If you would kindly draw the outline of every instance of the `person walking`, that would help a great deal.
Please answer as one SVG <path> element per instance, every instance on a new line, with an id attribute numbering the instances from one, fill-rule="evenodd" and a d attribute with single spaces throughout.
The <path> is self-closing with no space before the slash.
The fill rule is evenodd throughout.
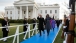
<path id="1" fill-rule="evenodd" d="M 36 19 L 34 18 L 33 17 L 33 21 L 34 25 L 33 23 L 33 29 L 34 29 L 36 24 L 34 23 L 36 23 Z"/>
<path id="2" fill-rule="evenodd" d="M 39 20 L 39 24 L 38 27 L 40 34 L 41 37 L 41 32 L 42 30 L 44 34 L 45 33 L 44 30 L 44 26 L 43 28 L 44 24 L 44 17 L 43 19 L 42 15 L 38 15 L 37 19 Z"/>
<path id="3" fill-rule="evenodd" d="M 47 31 L 47 35 L 48 37 L 51 27 L 50 23 L 51 17 L 50 19 L 49 14 L 47 14 L 45 20 L 45 28 Z"/>
<path id="4" fill-rule="evenodd" d="M 57 28 L 59 28 L 60 22 L 60 20 L 56 20 Z"/>
<path id="5" fill-rule="evenodd" d="M 51 27 L 53 30 L 54 32 L 55 25 L 56 23 L 53 17 L 51 21 L 50 20 L 51 24 L 50 22 L 51 26 Z"/>
<path id="6" fill-rule="evenodd" d="M 24 26 L 23 27 L 23 31 L 26 32 L 27 30 L 28 25 L 25 24 L 28 24 L 27 19 L 28 18 L 24 18 L 23 22 Z M 25 36 L 25 33 L 24 34 Z"/>

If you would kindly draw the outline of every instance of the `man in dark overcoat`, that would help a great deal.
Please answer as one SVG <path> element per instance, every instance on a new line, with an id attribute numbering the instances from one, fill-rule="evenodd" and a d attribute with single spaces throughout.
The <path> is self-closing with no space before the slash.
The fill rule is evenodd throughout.
<path id="1" fill-rule="evenodd" d="M 39 20 L 38 30 L 39 28 L 40 35 L 41 37 L 41 32 L 42 30 L 44 34 L 44 17 L 43 19 L 42 15 L 40 15 L 36 18 Z"/>
<path id="2" fill-rule="evenodd" d="M 8 39 L 4 38 L 8 36 L 9 29 L 8 28 L 9 24 L 8 19 L 7 17 L 4 17 L 4 19 L 1 24 L 3 25 L 1 26 L 6 28 L 2 28 L 3 36 L 4 40 L 2 41 L 6 42 L 7 40 Z"/>
<path id="3" fill-rule="evenodd" d="M 28 18 L 24 18 L 23 22 L 24 26 L 23 27 L 23 31 L 26 32 L 27 30 L 28 25 L 25 24 L 28 24 L 27 19 Z M 25 33 L 24 34 L 25 36 Z"/>
<path id="4" fill-rule="evenodd" d="M 36 19 L 34 17 L 32 22 L 34 23 L 33 25 L 33 29 L 34 29 L 36 24 L 35 23 L 36 23 Z"/>

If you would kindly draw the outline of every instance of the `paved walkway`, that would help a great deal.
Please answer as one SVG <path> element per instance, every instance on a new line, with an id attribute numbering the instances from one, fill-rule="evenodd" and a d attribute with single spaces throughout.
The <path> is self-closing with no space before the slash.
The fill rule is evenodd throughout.
<path id="1" fill-rule="evenodd" d="M 39 33 L 36 35 L 35 35 L 28 39 L 21 42 L 22 43 L 53 43 L 54 40 L 59 30 L 57 27 L 56 27 L 53 33 L 53 30 L 50 30 L 50 33 L 48 37 L 47 35 L 47 31 L 45 29 L 45 33 L 44 35 L 43 32 L 41 37 L 39 37 Z M 61 27 L 61 26 L 60 25 L 60 27 Z"/>

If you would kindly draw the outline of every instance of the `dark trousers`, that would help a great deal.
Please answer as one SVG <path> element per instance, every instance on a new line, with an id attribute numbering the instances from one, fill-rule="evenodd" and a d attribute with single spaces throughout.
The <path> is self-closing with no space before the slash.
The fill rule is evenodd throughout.
<path id="1" fill-rule="evenodd" d="M 58 28 L 60 24 L 58 22 L 57 26 Z"/>
<path id="2" fill-rule="evenodd" d="M 47 35 L 49 35 L 50 31 L 50 29 L 47 29 Z"/>
<path id="3" fill-rule="evenodd" d="M 24 25 L 23 32 L 25 32 L 27 31 L 27 27 L 25 26 Z M 26 33 L 23 34 L 25 35 Z"/>
<path id="4" fill-rule="evenodd" d="M 8 36 L 8 31 L 3 31 L 3 38 Z"/>
<path id="5" fill-rule="evenodd" d="M 44 29 L 39 29 L 40 37 L 41 35 L 41 31 L 43 31 L 43 34 L 44 32 L 45 34 Z"/>
<path id="6" fill-rule="evenodd" d="M 54 32 L 54 27 L 53 30 Z"/>
<path id="7" fill-rule="evenodd" d="M 35 24 L 33 24 L 33 30 L 35 28 Z"/>

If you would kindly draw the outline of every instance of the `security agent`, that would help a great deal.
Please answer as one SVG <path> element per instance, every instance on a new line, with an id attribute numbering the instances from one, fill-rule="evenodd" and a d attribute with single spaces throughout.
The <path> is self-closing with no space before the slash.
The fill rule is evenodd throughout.
<path id="1" fill-rule="evenodd" d="M 2 41 L 6 42 L 7 40 L 5 37 L 9 36 L 8 35 L 9 30 L 7 26 L 9 25 L 8 18 L 6 17 L 4 17 L 4 19 L 1 24 L 3 25 L 1 26 L 6 28 L 2 28 L 3 36 L 4 40 Z"/>

